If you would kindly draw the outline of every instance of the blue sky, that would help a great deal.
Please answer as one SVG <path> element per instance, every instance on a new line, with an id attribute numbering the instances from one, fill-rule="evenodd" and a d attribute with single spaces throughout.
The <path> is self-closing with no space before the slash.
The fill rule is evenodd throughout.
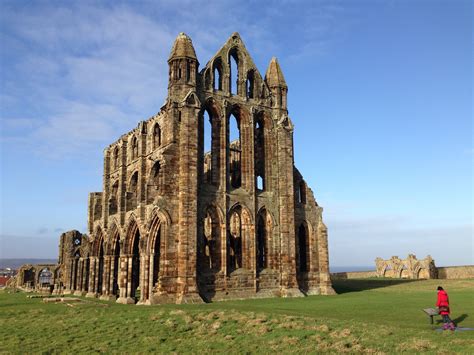
<path id="1" fill-rule="evenodd" d="M 166 94 L 168 68 L 166 61 L 174 39 L 179 32 L 186 32 L 192 39 L 202 67 L 234 31 L 239 32 L 262 75 L 273 55 L 278 58 L 289 87 L 288 100 L 289 112 L 295 126 L 295 162 L 324 208 L 324 217 L 329 229 L 330 264 L 335 265 L 372 265 L 375 257 L 406 256 L 409 252 L 421 257 L 431 254 L 438 265 L 473 264 L 473 168 L 472 85 L 473 9 L 470 1 L 281 1 L 251 2 L 193 1 L 130 2 L 2 1 L 0 5 L 1 109 L 1 222 L 0 257 L 57 257 L 58 236 L 69 228 L 86 232 L 88 192 L 101 190 L 103 148 L 143 120 L 158 112 Z"/>

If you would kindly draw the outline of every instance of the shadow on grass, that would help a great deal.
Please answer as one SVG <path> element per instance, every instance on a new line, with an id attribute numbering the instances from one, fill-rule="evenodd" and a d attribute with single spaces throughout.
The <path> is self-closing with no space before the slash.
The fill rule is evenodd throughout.
<path id="1" fill-rule="evenodd" d="M 453 320 L 453 321 L 456 325 L 460 323 L 468 317 L 468 315 L 466 314 L 462 314 L 462 315 L 454 319 Z"/>
<path id="2" fill-rule="evenodd" d="M 337 279 L 332 281 L 333 289 L 339 294 L 347 293 L 352 292 L 359 292 L 361 291 L 379 288 L 395 285 L 413 282 L 419 281 L 420 280 L 406 279 L 393 279 L 373 278 L 368 279 Z"/>
<path id="3" fill-rule="evenodd" d="M 453 322 L 457 325 L 458 325 L 468 317 L 468 315 L 466 314 L 462 314 L 462 315 L 456 318 L 452 319 Z M 437 319 L 436 322 L 436 324 L 442 324 L 443 322 L 443 320 L 441 319 Z"/>

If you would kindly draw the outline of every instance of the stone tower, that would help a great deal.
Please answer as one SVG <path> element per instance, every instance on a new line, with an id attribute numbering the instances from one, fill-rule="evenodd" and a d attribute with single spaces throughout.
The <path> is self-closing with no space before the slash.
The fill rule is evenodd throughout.
<path id="1" fill-rule="evenodd" d="M 103 191 L 91 193 L 89 197 L 89 236 L 84 236 L 81 243 L 88 245 L 75 272 L 81 276 L 81 282 L 75 282 L 73 274 L 67 284 L 74 291 L 127 303 L 199 302 L 235 298 L 282 296 L 301 296 L 305 294 L 333 294 L 328 271 L 327 229 L 322 221 L 322 208 L 318 206 L 312 192 L 294 165 L 293 148 L 293 126 L 287 111 L 287 85 L 278 61 L 272 57 L 264 78 L 260 74 L 238 34 L 234 33 L 201 70 L 191 39 L 181 32 L 175 40 L 168 60 L 169 70 L 168 98 L 159 113 L 139 124 L 105 149 Z"/>

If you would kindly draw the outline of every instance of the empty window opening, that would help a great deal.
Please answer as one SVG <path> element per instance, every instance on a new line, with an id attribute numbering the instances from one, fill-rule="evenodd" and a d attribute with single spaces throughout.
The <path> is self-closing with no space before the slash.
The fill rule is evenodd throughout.
<path id="1" fill-rule="evenodd" d="M 139 290 L 140 280 L 140 255 L 139 246 L 140 236 L 138 228 L 133 239 L 132 258 L 132 266 L 131 289 L 131 297 L 136 299 L 140 298 L 139 297 L 140 288 Z"/>
<path id="2" fill-rule="evenodd" d="M 238 58 L 236 52 L 234 51 L 229 55 L 230 73 L 229 91 L 231 94 L 236 95 L 238 94 L 238 81 L 239 77 L 238 68 Z"/>
<path id="3" fill-rule="evenodd" d="M 229 138 L 230 170 L 231 187 L 236 188 L 241 187 L 241 152 L 240 129 L 240 123 L 238 119 L 232 113 L 229 119 Z"/>
<path id="4" fill-rule="evenodd" d="M 158 123 L 156 124 L 155 125 L 153 131 L 153 147 L 156 148 L 160 146 L 161 146 L 161 129 Z"/>
<path id="5" fill-rule="evenodd" d="M 213 160 L 212 153 L 212 124 L 211 117 L 208 111 L 206 109 L 203 114 L 203 167 L 204 181 L 210 183 L 212 179 L 212 158 Z"/>
<path id="6" fill-rule="evenodd" d="M 113 158 L 113 168 L 116 169 L 119 167 L 119 152 L 118 148 L 116 148 L 114 149 Z"/>
<path id="7" fill-rule="evenodd" d="M 156 162 L 153 167 L 151 173 L 151 184 L 157 187 L 161 186 L 160 185 L 160 183 L 159 178 L 160 180 L 160 175 L 161 167 L 159 162 Z"/>
<path id="8" fill-rule="evenodd" d="M 303 224 L 299 226 L 298 237 L 298 243 L 299 259 L 298 257 L 299 265 L 299 271 L 303 272 L 307 272 L 308 271 L 307 262 L 307 244 L 308 238 L 305 226 Z"/>
<path id="9" fill-rule="evenodd" d="M 158 196 L 159 196 L 162 191 L 164 184 L 163 179 L 163 175 L 161 167 L 160 162 L 155 162 L 150 172 L 149 178 L 147 183 L 146 192 L 146 197 L 147 203 L 153 203 Z"/>
<path id="10" fill-rule="evenodd" d="M 43 268 L 45 269 L 42 269 L 39 275 L 39 280 L 40 286 L 48 286 L 52 284 L 53 279 L 53 275 L 51 271 L 47 268 Z"/>
<path id="11" fill-rule="evenodd" d="M 186 64 L 186 81 L 188 81 L 189 82 L 191 78 L 191 63 L 189 60 Z"/>
<path id="12" fill-rule="evenodd" d="M 257 270 L 261 270 L 267 267 L 267 254 L 266 245 L 267 233 L 265 224 L 264 213 L 258 215 L 257 230 Z"/>
<path id="13" fill-rule="evenodd" d="M 252 70 L 250 71 L 249 71 L 247 75 L 246 86 L 246 94 L 247 98 L 253 98 L 254 96 L 254 71 Z"/>
<path id="14" fill-rule="evenodd" d="M 115 241 L 114 251 L 113 262 L 114 267 L 113 274 L 113 279 L 112 292 L 114 295 L 118 295 L 119 291 L 119 287 L 118 280 L 120 264 L 119 262 L 120 256 L 120 239 L 117 234 Z"/>
<path id="15" fill-rule="evenodd" d="M 255 123 L 254 136 L 255 143 L 254 148 L 254 165 L 257 185 L 257 189 L 263 191 L 265 188 L 264 184 L 265 180 L 265 150 L 264 139 L 263 118 L 262 114 L 259 114 L 256 119 Z"/>
<path id="16" fill-rule="evenodd" d="M 109 214 L 111 215 L 117 213 L 118 205 L 118 181 L 116 181 L 112 186 L 110 194 L 109 203 Z"/>
<path id="17" fill-rule="evenodd" d="M 207 110 L 205 111 L 204 112 L 204 152 L 207 153 L 211 151 L 211 146 L 212 128 L 211 119 L 209 114 Z"/>
<path id="18" fill-rule="evenodd" d="M 241 211 L 240 207 L 231 213 L 229 221 L 229 226 L 227 234 L 227 268 L 229 273 L 237 269 L 242 268 L 242 226 L 241 217 L 240 213 Z"/>
<path id="19" fill-rule="evenodd" d="M 264 189 L 264 182 L 263 177 L 259 175 L 258 177 L 257 175 L 257 190 L 263 191 Z"/>
<path id="20" fill-rule="evenodd" d="M 133 137 L 132 140 L 132 159 L 134 159 L 138 157 L 138 141 L 136 137 Z"/>
<path id="21" fill-rule="evenodd" d="M 127 209 L 128 211 L 136 208 L 137 206 L 137 202 L 138 194 L 137 196 L 138 190 L 138 172 L 136 171 L 132 176 L 130 182 L 127 199 Z"/>
<path id="22" fill-rule="evenodd" d="M 160 264 L 160 252 L 161 232 L 161 228 L 158 228 L 157 235 L 156 233 L 153 254 L 153 287 L 154 285 L 155 287 L 158 282 L 159 278 Z"/>
<path id="23" fill-rule="evenodd" d="M 239 120 L 233 115 L 235 114 L 231 114 L 229 121 L 229 139 L 230 143 L 237 142 L 238 140 L 238 144 L 240 148 L 240 127 Z"/>
<path id="24" fill-rule="evenodd" d="M 305 186 L 304 182 L 300 182 L 298 185 L 297 194 L 297 202 L 303 204 L 307 203 L 306 202 L 306 195 Z"/>
<path id="25" fill-rule="evenodd" d="M 213 78 L 214 76 L 213 86 L 214 90 L 222 90 L 222 63 L 219 57 L 214 63 Z"/>

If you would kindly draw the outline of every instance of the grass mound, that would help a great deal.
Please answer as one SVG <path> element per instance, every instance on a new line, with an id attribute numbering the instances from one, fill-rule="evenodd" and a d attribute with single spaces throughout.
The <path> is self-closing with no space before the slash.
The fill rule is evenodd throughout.
<path id="1" fill-rule="evenodd" d="M 421 309 L 434 306 L 436 298 L 436 290 L 439 280 L 403 282 L 399 280 L 367 279 L 338 281 L 334 285 L 340 295 L 327 297 L 317 296 L 295 299 L 265 299 L 225 302 L 197 305 L 163 305 L 148 307 L 131 306 L 99 301 L 76 303 L 71 307 L 64 303 L 42 303 L 41 299 L 27 298 L 25 294 L 0 292 L 0 335 L 2 339 L 1 352 L 14 353 L 49 352 L 162 352 L 195 353 L 199 352 L 254 353 L 284 352 L 311 353 L 329 352 L 334 353 L 453 352 L 474 353 L 474 332 L 436 332 L 432 330 L 440 324 L 431 325 Z M 454 316 L 462 327 L 474 327 L 474 306 L 472 299 L 474 280 L 443 280 L 442 285 L 449 292 Z M 105 304 L 109 307 L 97 306 Z"/>

